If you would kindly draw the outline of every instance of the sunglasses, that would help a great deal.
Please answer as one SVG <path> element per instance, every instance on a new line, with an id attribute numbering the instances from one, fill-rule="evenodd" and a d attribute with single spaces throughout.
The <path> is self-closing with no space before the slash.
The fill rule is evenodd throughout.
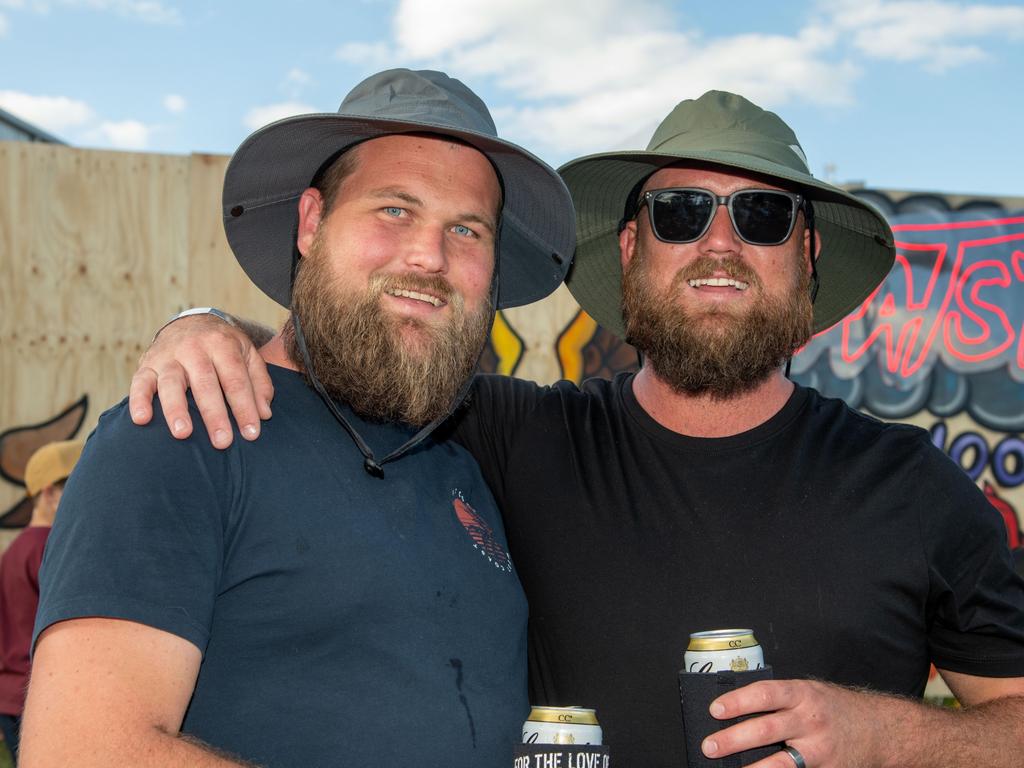
<path id="1" fill-rule="evenodd" d="M 759 189 L 743 189 L 724 196 L 699 188 L 666 188 L 646 191 L 639 199 L 631 219 L 638 216 L 642 207 L 647 206 L 652 230 L 659 240 L 669 243 L 689 243 L 699 239 L 707 232 L 720 204 L 726 206 L 735 231 L 742 240 L 752 245 L 769 246 L 782 244 L 787 241 L 793 230 L 798 212 L 804 205 L 804 198 L 798 194 L 779 190 Z"/>

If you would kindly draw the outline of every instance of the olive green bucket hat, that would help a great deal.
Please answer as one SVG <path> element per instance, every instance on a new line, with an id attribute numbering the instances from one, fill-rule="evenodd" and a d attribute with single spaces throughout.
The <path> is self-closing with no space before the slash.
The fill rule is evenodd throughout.
<path id="1" fill-rule="evenodd" d="M 823 241 L 816 267 L 819 285 L 814 305 L 814 333 L 831 327 L 860 304 L 887 276 L 895 257 L 891 228 L 873 206 L 838 188 L 813 178 L 795 133 L 774 113 L 761 109 L 739 95 L 713 90 L 697 99 L 680 102 L 658 127 L 646 151 L 626 151 L 595 154 L 571 161 L 558 169 L 571 193 L 576 208 L 577 248 L 566 284 L 581 307 L 603 327 L 624 338 L 625 330 L 621 311 L 622 281 L 618 233 L 628 198 L 637 185 L 660 168 L 682 161 L 708 163 L 761 175 L 781 187 L 803 194 L 813 205 L 815 226 Z"/>

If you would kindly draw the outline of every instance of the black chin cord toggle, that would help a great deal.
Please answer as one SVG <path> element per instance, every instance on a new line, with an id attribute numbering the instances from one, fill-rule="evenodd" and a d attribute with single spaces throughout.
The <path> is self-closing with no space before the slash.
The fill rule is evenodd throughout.
<path id="1" fill-rule="evenodd" d="M 370 475 L 376 478 L 384 478 L 384 468 L 373 459 L 368 457 L 364 461 L 364 470 Z"/>

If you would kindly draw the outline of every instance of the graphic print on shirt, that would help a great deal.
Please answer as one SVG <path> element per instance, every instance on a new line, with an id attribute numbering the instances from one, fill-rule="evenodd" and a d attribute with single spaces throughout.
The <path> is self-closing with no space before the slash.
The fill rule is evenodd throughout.
<path id="1" fill-rule="evenodd" d="M 473 546 L 497 568 L 502 571 L 508 573 L 512 572 L 512 564 L 508 554 L 498 541 L 491 527 L 482 519 L 465 499 L 461 491 L 456 488 L 453 492 L 453 505 L 456 516 L 473 542 Z"/>

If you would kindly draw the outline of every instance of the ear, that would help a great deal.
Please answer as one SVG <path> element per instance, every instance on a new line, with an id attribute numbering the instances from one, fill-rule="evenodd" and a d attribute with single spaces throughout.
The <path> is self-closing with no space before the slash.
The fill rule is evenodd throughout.
<path id="1" fill-rule="evenodd" d="M 810 239 L 810 230 L 805 227 L 804 232 L 804 237 L 803 252 L 807 260 L 806 267 L 809 274 L 811 271 L 811 260 L 809 255 L 812 253 Z M 822 246 L 822 240 L 820 231 L 815 227 L 814 236 L 815 234 L 815 241 L 813 251 L 813 262 L 817 262 Z"/>
<path id="2" fill-rule="evenodd" d="M 635 219 L 628 222 L 619 234 L 620 256 L 620 261 L 624 273 L 635 253 L 637 238 L 637 224 Z"/>
<path id="3" fill-rule="evenodd" d="M 306 256 L 313 241 L 320 225 L 323 211 L 323 197 L 319 190 L 311 187 L 302 192 L 298 205 L 298 214 L 299 218 L 297 240 L 297 248 L 302 256 Z"/>

